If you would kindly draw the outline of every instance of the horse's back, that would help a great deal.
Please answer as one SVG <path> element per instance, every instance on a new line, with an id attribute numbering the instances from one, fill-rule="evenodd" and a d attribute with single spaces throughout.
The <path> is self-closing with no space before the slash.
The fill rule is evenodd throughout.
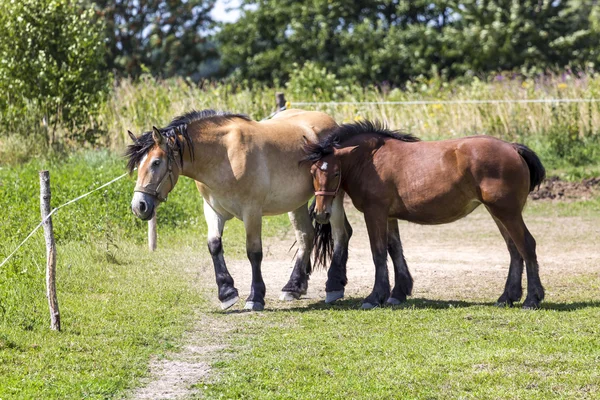
<path id="1" fill-rule="evenodd" d="M 510 206 L 523 207 L 528 192 L 529 182 L 529 173 L 526 165 L 512 144 L 489 136 L 488 135 L 438 141 L 407 143 L 392 139 L 386 139 L 386 143 L 377 153 L 380 176 L 396 188 L 398 196 L 392 207 L 397 217 L 419 223 L 447 223 L 463 217 L 468 214 L 481 203 L 488 205 L 500 202 L 514 203 Z"/>
<path id="2" fill-rule="evenodd" d="M 326 113 L 315 111 L 309 111 L 298 109 L 289 109 L 276 114 L 271 120 L 263 121 L 258 123 L 269 132 L 273 132 L 277 137 L 278 140 L 293 140 L 299 136 L 311 141 L 316 141 L 320 134 L 338 126 L 333 118 Z"/>

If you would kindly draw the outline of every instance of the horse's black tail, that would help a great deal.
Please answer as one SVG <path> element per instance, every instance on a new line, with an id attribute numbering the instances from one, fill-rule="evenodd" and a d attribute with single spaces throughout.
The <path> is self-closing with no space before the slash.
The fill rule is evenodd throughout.
<path id="1" fill-rule="evenodd" d="M 516 149 L 519 154 L 525 161 L 529 168 L 530 174 L 530 192 L 534 190 L 536 186 L 540 185 L 546 176 L 546 172 L 544 167 L 541 161 L 535 152 L 526 146 L 522 144 L 516 143 L 512 143 L 513 147 Z"/>
<path id="2" fill-rule="evenodd" d="M 313 255 L 314 261 L 313 261 L 315 269 L 319 267 L 326 268 L 333 255 L 333 251 L 334 245 L 331 224 L 320 224 L 314 220 L 314 210 L 316 202 L 314 198 L 309 208 L 309 212 L 311 219 L 314 223 Z"/>

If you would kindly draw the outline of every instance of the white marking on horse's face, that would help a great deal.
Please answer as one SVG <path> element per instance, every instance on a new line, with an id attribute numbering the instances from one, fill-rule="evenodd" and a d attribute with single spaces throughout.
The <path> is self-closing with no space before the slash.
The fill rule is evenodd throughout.
<path id="1" fill-rule="evenodd" d="M 326 171 L 328 167 L 328 163 L 327 162 L 323 162 L 320 167 L 320 168 L 322 171 Z"/>
<path id="2" fill-rule="evenodd" d="M 146 153 L 142 159 L 139 164 L 139 166 L 143 165 L 148 156 L 148 153 Z"/>

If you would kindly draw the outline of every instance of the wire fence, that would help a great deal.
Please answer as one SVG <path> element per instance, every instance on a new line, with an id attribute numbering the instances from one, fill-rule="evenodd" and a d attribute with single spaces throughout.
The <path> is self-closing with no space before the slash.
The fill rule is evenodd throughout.
<path id="1" fill-rule="evenodd" d="M 549 99 L 500 99 L 478 100 L 418 100 L 396 101 L 362 101 L 322 102 L 293 102 L 293 106 L 332 106 L 355 105 L 421 105 L 462 104 L 508 104 L 512 103 L 517 104 L 544 103 L 558 104 L 581 103 L 595 103 L 600 102 L 600 99 L 592 98 L 587 99 L 581 98 L 551 98 Z"/>
<path id="2" fill-rule="evenodd" d="M 52 209 L 50 213 L 44 218 L 42 220 L 30 233 L 0 264 L 0 268 L 4 266 L 17 252 L 39 229 L 52 215 L 62 208 L 74 203 L 114 183 L 128 175 L 128 173 L 125 173 L 107 182 L 96 188 L 73 199 L 68 201 L 61 205 Z"/>

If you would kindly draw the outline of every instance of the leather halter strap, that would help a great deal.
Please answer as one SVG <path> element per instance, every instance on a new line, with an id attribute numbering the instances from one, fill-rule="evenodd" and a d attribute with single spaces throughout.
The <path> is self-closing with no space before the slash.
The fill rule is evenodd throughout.
<path id="1" fill-rule="evenodd" d="M 342 180 L 341 169 L 339 173 L 339 178 L 337 187 L 336 187 L 335 191 L 323 191 L 325 190 L 315 191 L 314 194 L 316 196 L 334 196 L 334 198 L 337 194 L 341 185 L 341 178 Z"/>
<path id="2" fill-rule="evenodd" d="M 140 186 L 136 185 L 133 192 L 139 192 L 147 194 L 157 198 L 161 202 L 166 202 L 168 195 L 163 198 L 160 194 L 160 189 L 162 185 L 163 185 L 167 178 L 169 178 L 171 185 L 171 189 L 174 187 L 172 165 L 171 162 L 171 157 L 169 154 L 167 157 L 167 172 L 163 176 L 156 187 L 156 188 L 152 189 L 149 185 L 144 186 Z"/>

